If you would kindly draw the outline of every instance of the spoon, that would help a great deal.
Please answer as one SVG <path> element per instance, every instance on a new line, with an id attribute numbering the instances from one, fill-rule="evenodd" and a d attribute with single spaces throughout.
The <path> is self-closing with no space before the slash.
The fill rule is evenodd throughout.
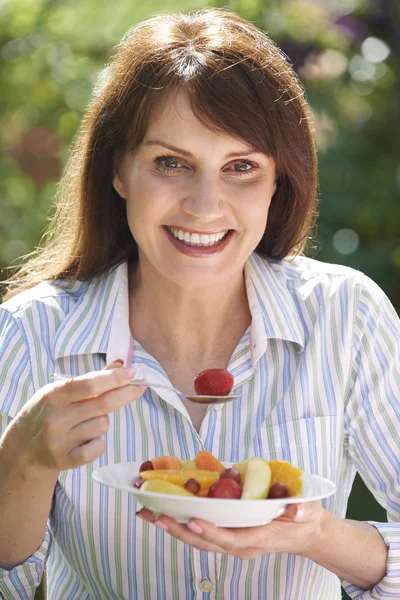
<path id="1" fill-rule="evenodd" d="M 129 382 L 129 385 L 140 386 L 145 386 L 169 390 L 174 392 L 183 400 L 188 400 L 195 403 L 208 404 L 214 404 L 225 403 L 233 400 L 242 397 L 242 394 L 231 394 L 224 396 L 215 396 L 191 394 L 185 394 L 174 387 L 170 385 L 166 385 L 157 383 L 149 382 L 144 379 L 134 379 Z M 74 379 L 71 377 L 64 374 L 52 374 L 51 377 L 55 380 L 59 380 Z"/>

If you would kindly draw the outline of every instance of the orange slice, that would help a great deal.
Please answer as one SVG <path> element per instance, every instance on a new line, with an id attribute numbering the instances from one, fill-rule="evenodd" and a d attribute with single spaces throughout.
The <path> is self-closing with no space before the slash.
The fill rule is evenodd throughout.
<path id="1" fill-rule="evenodd" d="M 192 478 L 196 479 L 200 484 L 200 489 L 205 489 L 210 488 L 213 483 L 219 479 L 219 473 L 214 471 L 198 470 L 191 470 L 187 469 L 181 470 L 166 470 L 155 470 L 143 471 L 140 473 L 140 477 L 145 480 L 162 480 L 183 487 L 186 481 Z"/>
<path id="2" fill-rule="evenodd" d="M 271 486 L 277 483 L 284 483 L 288 488 L 290 497 L 301 494 L 303 489 L 302 475 L 303 471 L 292 465 L 287 461 L 276 460 L 268 461 L 271 469 Z"/>

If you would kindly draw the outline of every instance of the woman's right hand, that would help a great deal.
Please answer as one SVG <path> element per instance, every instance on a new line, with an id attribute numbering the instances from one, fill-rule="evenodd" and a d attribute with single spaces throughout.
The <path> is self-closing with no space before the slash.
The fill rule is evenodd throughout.
<path id="1" fill-rule="evenodd" d="M 130 386 L 129 382 L 134 376 L 135 372 L 124 368 L 116 362 L 101 371 L 93 372 L 71 379 L 53 382 L 39 389 L 21 410 L 6 430 L 5 437 L 13 440 L 13 446 L 21 458 L 32 467 L 57 472 L 62 470 L 75 468 L 93 461 L 105 451 L 105 442 L 101 436 L 107 433 L 109 425 L 109 414 L 137 399 L 143 394 L 145 387 Z"/>

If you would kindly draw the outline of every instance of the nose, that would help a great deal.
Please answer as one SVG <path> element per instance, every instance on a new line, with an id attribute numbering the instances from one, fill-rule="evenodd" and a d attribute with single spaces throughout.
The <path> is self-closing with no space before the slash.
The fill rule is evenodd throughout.
<path id="1" fill-rule="evenodd" d="M 211 222 L 223 217 L 225 210 L 225 204 L 220 183 L 216 179 L 212 179 L 208 177 L 199 177 L 193 187 L 185 198 L 183 204 L 183 208 L 185 212 L 200 221 L 205 222 Z"/>

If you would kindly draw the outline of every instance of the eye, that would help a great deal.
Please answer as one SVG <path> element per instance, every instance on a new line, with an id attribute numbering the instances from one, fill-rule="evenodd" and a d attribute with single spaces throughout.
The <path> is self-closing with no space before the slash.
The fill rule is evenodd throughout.
<path id="1" fill-rule="evenodd" d="M 252 174 L 256 171 L 258 167 L 257 163 L 246 159 L 247 160 L 241 160 L 237 161 L 228 168 L 228 171 L 232 172 L 236 175 L 243 176 L 247 176 Z"/>
<path id="2" fill-rule="evenodd" d="M 156 158 L 156 163 L 160 169 L 162 171 L 167 172 L 176 171 L 184 166 L 182 164 L 177 158 L 170 156 L 163 156 L 161 157 Z"/>

